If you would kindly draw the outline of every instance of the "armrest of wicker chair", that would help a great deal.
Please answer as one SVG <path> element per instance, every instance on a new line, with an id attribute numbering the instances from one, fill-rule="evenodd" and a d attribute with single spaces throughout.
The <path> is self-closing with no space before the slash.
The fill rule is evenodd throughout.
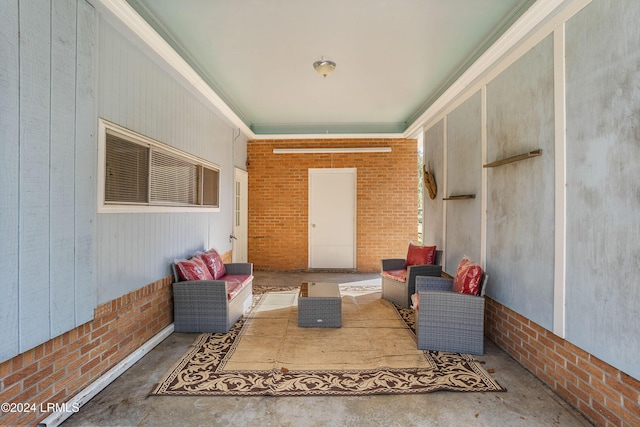
<path id="1" fill-rule="evenodd" d="M 453 279 L 449 278 L 441 277 L 419 276 L 416 279 L 416 284 L 415 291 L 417 292 L 421 291 L 434 290 L 451 291 L 453 284 Z"/>
<path id="2" fill-rule="evenodd" d="M 420 276 L 424 277 L 425 276 L 439 277 L 442 273 L 442 267 L 439 265 L 415 265 L 407 267 L 407 292 L 409 297 L 415 293 L 416 283 L 416 278 Z"/>
<path id="3" fill-rule="evenodd" d="M 400 258 L 389 258 L 385 259 L 381 259 L 381 272 L 392 270 L 400 270 L 406 268 L 406 259 Z M 440 265 L 443 253 L 444 252 L 440 250 L 436 250 L 434 261 L 434 265 Z"/>
<path id="4" fill-rule="evenodd" d="M 229 263 L 225 265 L 226 274 L 233 275 L 253 275 L 253 263 Z"/>
<path id="5" fill-rule="evenodd" d="M 400 270 L 405 268 L 406 259 L 394 258 L 389 258 L 387 259 L 382 259 L 381 262 L 381 270 L 382 272 L 392 270 Z"/>

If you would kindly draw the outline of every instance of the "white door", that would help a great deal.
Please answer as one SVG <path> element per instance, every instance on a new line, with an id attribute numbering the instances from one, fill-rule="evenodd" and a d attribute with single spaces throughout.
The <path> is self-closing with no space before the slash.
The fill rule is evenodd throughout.
<path id="1" fill-rule="evenodd" d="M 248 172 L 236 168 L 234 171 L 234 217 L 233 236 L 236 238 L 232 238 L 233 243 L 232 262 L 248 262 Z"/>
<path id="2" fill-rule="evenodd" d="M 332 169 L 309 169 L 309 268 L 346 269 L 356 269 L 356 168 Z"/>

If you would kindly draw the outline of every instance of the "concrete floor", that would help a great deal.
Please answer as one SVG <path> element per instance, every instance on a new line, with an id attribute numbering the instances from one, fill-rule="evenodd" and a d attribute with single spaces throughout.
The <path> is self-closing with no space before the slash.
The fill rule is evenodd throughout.
<path id="1" fill-rule="evenodd" d="M 589 422 L 557 396 L 541 382 L 490 341 L 486 342 L 484 355 L 478 359 L 485 362 L 484 369 L 493 370 L 492 376 L 509 391 L 497 393 L 472 393 L 438 392 L 427 394 L 336 397 L 199 397 L 148 396 L 152 387 L 173 365 L 195 340 L 197 334 L 173 333 L 142 359 L 64 422 L 63 427 L 84 426 L 330 426 L 551 426 L 592 426 Z M 305 280 L 341 283 L 379 278 L 378 274 L 338 273 L 287 273 L 255 272 L 255 283 L 266 285 L 293 285 Z"/>

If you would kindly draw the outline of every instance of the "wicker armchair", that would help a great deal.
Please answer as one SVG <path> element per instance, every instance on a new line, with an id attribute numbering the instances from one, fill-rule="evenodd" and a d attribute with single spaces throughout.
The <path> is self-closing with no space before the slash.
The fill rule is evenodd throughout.
<path id="1" fill-rule="evenodd" d="M 485 293 L 488 275 L 483 274 L 479 296 L 452 292 L 453 279 L 438 277 L 417 277 L 416 282 L 416 291 L 419 296 L 419 307 L 416 311 L 416 332 L 419 349 L 481 355 L 484 351 L 484 323 Z"/>
<path id="2" fill-rule="evenodd" d="M 396 278 L 388 276 L 385 272 L 394 271 L 405 269 L 406 260 L 398 258 L 381 259 L 381 270 L 382 298 L 392 302 L 399 306 L 407 308 L 411 307 L 411 297 L 415 292 L 415 281 L 417 276 L 440 276 L 442 271 L 441 262 L 443 252 L 440 250 L 436 250 L 434 264 L 432 265 L 414 265 L 406 267 L 406 278 L 403 282 Z"/>

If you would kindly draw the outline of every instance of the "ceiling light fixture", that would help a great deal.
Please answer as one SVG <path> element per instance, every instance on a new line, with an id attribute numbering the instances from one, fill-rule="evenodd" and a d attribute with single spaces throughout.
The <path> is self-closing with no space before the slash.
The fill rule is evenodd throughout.
<path id="1" fill-rule="evenodd" d="M 324 60 L 321 56 L 321 60 L 313 63 L 313 66 L 316 71 L 324 77 L 326 78 L 326 76 L 332 73 L 336 67 L 336 63 L 332 61 L 328 60 Z"/>

